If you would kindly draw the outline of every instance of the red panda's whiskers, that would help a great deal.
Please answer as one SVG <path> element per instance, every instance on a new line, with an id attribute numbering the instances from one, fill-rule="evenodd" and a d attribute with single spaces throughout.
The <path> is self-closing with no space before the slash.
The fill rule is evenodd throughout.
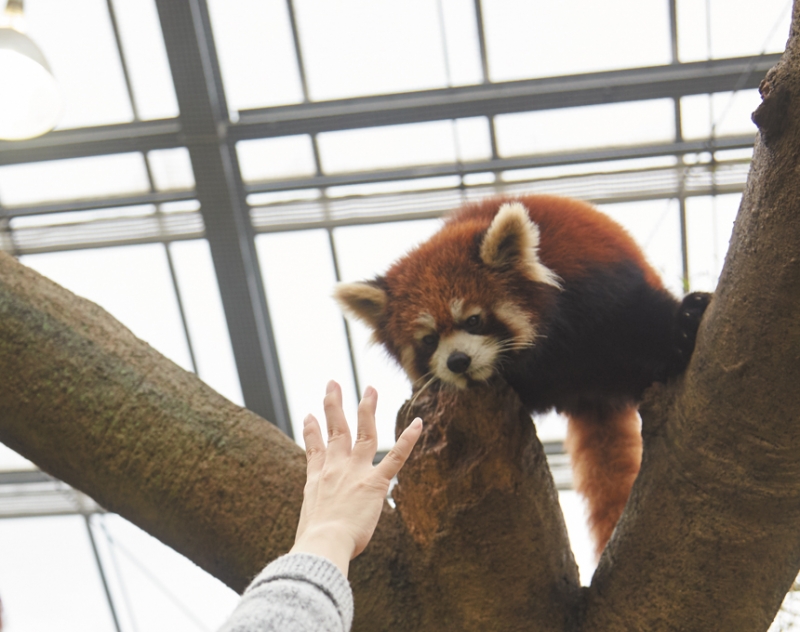
<path id="1" fill-rule="evenodd" d="M 431 376 L 424 385 L 420 388 L 416 392 L 413 396 L 411 401 L 407 408 L 406 417 L 406 425 L 408 422 L 408 418 L 417 400 L 424 391 L 433 383 L 439 379 L 429 371 L 418 379 L 414 381 L 414 385 L 415 384 L 428 377 Z"/>

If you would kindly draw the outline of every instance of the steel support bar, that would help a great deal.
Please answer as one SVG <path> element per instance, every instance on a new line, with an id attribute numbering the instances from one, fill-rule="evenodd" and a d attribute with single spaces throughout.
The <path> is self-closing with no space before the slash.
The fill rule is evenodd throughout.
<path id="1" fill-rule="evenodd" d="M 247 193 L 257 193 L 364 184 L 370 183 L 491 172 L 499 172 L 520 169 L 656 157 L 725 150 L 753 148 L 756 135 L 746 134 L 705 140 L 699 140 L 596 149 L 525 156 L 521 157 L 414 167 L 338 174 L 276 180 L 250 183 L 245 186 Z"/>
<path id="2" fill-rule="evenodd" d="M 180 118 L 184 141 L 189 152 L 196 181 L 196 191 L 206 229 L 246 406 L 275 424 L 291 437 L 292 431 L 266 300 L 234 144 L 225 136 L 228 115 L 206 4 L 201 0 L 156 0 L 157 7 L 180 110 Z"/>
<path id="3" fill-rule="evenodd" d="M 179 147 L 183 145 L 180 132 L 180 122 L 176 119 L 160 120 L 55 131 L 34 139 L 18 141 L 0 141 L 0 165 L 4 165 L 131 152 L 138 152 Z"/>
<path id="4" fill-rule="evenodd" d="M 237 139 L 291 135 L 469 117 L 663 98 L 675 98 L 686 95 L 756 88 L 765 74 L 780 58 L 779 54 L 750 57 L 716 60 L 519 81 L 476 85 L 379 96 L 336 100 L 240 111 L 238 123 L 230 127 L 229 134 Z"/>
<path id="5" fill-rule="evenodd" d="M 19 206 L 7 206 L 0 208 L 0 216 L 16 217 L 54 213 L 106 209 L 125 207 L 163 204 L 196 199 L 196 194 L 193 190 L 183 191 L 150 192 L 120 196 L 112 196 L 100 198 L 92 198 L 59 202 Z"/>
<path id="6" fill-rule="evenodd" d="M 765 72 L 777 62 L 781 55 L 771 54 L 754 57 L 716 60 L 513 82 L 491 83 L 472 86 L 299 104 L 242 111 L 238 123 L 231 125 L 221 118 L 217 124 L 236 140 L 377 126 L 577 106 L 688 95 L 757 87 Z M 170 119 L 54 132 L 39 138 L 25 141 L 0 141 L 0 165 L 175 147 L 185 144 L 179 120 Z"/>

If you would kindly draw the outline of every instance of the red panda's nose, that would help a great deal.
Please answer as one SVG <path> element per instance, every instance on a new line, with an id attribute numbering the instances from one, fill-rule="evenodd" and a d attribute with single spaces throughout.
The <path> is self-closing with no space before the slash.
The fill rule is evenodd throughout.
<path id="1" fill-rule="evenodd" d="M 471 362 L 471 357 L 460 351 L 452 352 L 447 360 L 447 366 L 452 372 L 457 374 L 464 373 L 468 368 Z"/>

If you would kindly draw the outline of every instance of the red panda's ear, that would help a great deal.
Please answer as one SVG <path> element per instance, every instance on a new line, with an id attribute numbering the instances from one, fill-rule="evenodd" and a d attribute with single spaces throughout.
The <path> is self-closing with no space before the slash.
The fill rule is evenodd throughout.
<path id="1" fill-rule="evenodd" d="M 387 298 L 386 292 L 375 284 L 364 282 L 356 283 L 341 283 L 336 286 L 333 295 L 345 313 L 361 320 L 373 329 L 377 329 L 386 308 Z"/>
<path id="2" fill-rule="evenodd" d="M 488 266 L 497 268 L 508 267 L 517 268 L 531 280 L 561 288 L 559 277 L 540 261 L 538 254 L 540 235 L 538 227 L 530 218 L 524 205 L 518 201 L 502 204 L 481 243 L 480 252 L 481 260 Z"/>

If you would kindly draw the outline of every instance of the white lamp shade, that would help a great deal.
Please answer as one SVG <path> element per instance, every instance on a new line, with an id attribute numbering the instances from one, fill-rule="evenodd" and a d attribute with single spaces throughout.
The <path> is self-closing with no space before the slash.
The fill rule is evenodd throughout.
<path id="1" fill-rule="evenodd" d="M 53 129 L 62 114 L 62 100 L 59 88 L 42 53 L 28 36 L 11 28 L 0 28 L 0 140 L 19 140 L 39 136 Z"/>

